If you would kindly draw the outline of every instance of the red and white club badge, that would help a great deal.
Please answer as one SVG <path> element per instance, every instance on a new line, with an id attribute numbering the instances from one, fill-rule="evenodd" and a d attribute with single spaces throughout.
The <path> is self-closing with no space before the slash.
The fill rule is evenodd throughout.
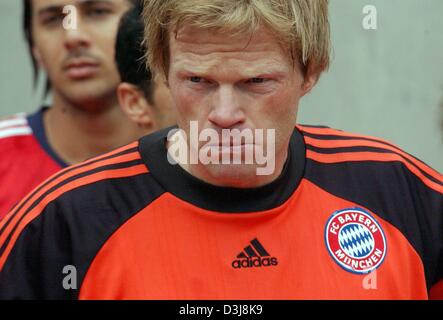
<path id="1" fill-rule="evenodd" d="M 325 230 L 325 240 L 327 249 L 334 260 L 344 269 L 353 273 L 364 274 L 368 273 L 378 268 L 384 260 L 387 250 L 386 239 L 383 231 L 380 225 L 368 212 L 361 208 L 350 208 L 334 212 L 327 222 Z"/>

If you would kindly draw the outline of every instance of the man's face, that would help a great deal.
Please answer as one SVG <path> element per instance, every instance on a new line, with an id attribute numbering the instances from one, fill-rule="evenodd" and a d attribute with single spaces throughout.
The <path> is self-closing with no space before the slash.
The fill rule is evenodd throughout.
<path id="1" fill-rule="evenodd" d="M 85 104 L 94 100 L 107 98 L 115 94 L 115 90 L 120 80 L 114 60 L 114 48 L 116 32 L 120 18 L 130 6 L 129 0 L 33 0 L 32 24 L 34 45 L 33 51 L 36 58 L 46 71 L 54 90 L 65 98 L 77 104 Z M 69 4 L 75 8 L 74 14 L 70 11 L 69 16 L 65 16 L 62 9 Z M 63 28 L 63 20 L 70 28 Z"/>
<path id="2" fill-rule="evenodd" d="M 254 35 L 244 34 L 235 37 L 194 28 L 186 27 L 178 30 L 177 35 L 170 33 L 170 66 L 168 74 L 169 85 L 177 110 L 179 128 L 184 130 L 189 138 L 190 120 L 198 121 L 199 131 L 210 127 L 220 133 L 222 129 L 275 129 L 275 154 L 276 172 L 272 178 L 277 178 L 286 159 L 289 141 L 295 125 L 299 99 L 311 88 L 304 81 L 304 77 L 299 67 L 294 67 L 290 58 L 274 37 L 262 27 Z M 255 179 L 256 165 L 227 165 L 219 164 L 193 168 L 189 166 L 189 171 L 206 181 L 218 185 L 240 187 L 252 187 L 262 183 Z M 254 140 L 254 146 L 245 146 L 240 152 L 256 147 L 258 142 Z M 267 150 L 265 138 L 263 149 Z M 200 141 L 200 147 L 207 143 Z M 239 148 L 228 151 L 236 152 Z"/>

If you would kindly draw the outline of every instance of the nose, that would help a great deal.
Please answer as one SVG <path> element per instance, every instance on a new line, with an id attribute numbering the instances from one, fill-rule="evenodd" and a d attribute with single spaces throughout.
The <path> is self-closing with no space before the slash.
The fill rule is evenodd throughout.
<path id="1" fill-rule="evenodd" d="M 81 48 L 89 47 L 91 43 L 88 33 L 85 27 L 79 18 L 73 27 L 65 28 L 65 39 L 64 44 L 66 49 L 71 50 L 75 50 Z"/>
<path id="2" fill-rule="evenodd" d="M 229 85 L 220 85 L 214 93 L 212 108 L 208 118 L 211 123 L 215 126 L 222 129 L 227 128 L 231 128 L 240 126 L 245 120 L 245 116 L 243 111 L 240 106 L 239 98 L 238 93 L 235 92 L 235 88 Z"/>

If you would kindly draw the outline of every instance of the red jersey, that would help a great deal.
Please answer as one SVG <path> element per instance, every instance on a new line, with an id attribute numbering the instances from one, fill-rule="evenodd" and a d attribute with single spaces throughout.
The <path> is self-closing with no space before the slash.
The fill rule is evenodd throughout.
<path id="1" fill-rule="evenodd" d="M 268 185 L 251 189 L 219 187 L 201 181 L 167 160 L 166 140 L 168 129 L 146 136 L 137 142 L 59 172 L 37 188 L 0 222 L 0 298 L 95 299 L 424 299 L 441 297 L 443 272 L 443 176 L 420 161 L 384 140 L 344 132 L 327 128 L 300 126 L 295 129 L 290 141 L 287 161 L 280 176 Z"/>
<path id="2" fill-rule="evenodd" d="M 0 121 L 0 219 L 2 219 L 11 208 L 15 204 L 34 188 L 48 177 L 67 165 L 54 153 L 47 141 L 43 125 L 43 115 L 45 108 L 41 108 L 38 112 L 28 115 L 22 114 L 9 117 Z"/>

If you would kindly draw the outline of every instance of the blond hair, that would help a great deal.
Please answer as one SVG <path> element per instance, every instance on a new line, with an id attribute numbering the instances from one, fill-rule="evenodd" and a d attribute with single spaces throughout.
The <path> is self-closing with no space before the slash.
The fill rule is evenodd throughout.
<path id="1" fill-rule="evenodd" d="M 206 29 L 210 29 L 228 34 L 252 33 L 262 25 L 275 35 L 292 59 L 293 63 L 301 63 L 305 70 L 310 70 L 320 73 L 329 67 L 330 43 L 330 33 L 328 15 L 328 0 L 144 0 L 143 18 L 145 27 L 146 62 L 151 71 L 167 75 L 169 67 L 169 31 L 176 32 L 182 26 L 186 25 Z"/>

